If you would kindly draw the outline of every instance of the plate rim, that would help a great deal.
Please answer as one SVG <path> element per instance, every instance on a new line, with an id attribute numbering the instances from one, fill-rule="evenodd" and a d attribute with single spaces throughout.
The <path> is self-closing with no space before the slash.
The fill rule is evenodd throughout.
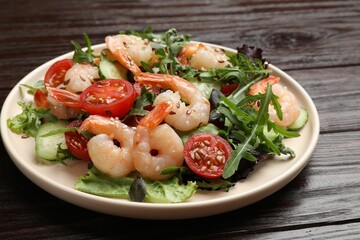
<path id="1" fill-rule="evenodd" d="M 98 212 L 117 216 L 141 219 L 185 219 L 209 216 L 227 212 L 252 204 L 268 196 L 282 188 L 292 180 L 300 173 L 310 160 L 311 156 L 315 149 L 319 138 L 320 130 L 320 125 L 319 116 L 315 104 L 309 95 L 305 90 L 298 82 L 285 72 L 270 63 L 269 67 L 276 74 L 285 79 L 295 86 L 310 107 L 311 108 L 307 110 L 310 117 L 311 115 L 312 135 L 309 146 L 298 161 L 283 173 L 270 181 L 254 189 L 248 191 L 241 197 L 252 197 L 253 200 L 246 202 L 242 202 L 238 195 L 230 195 L 226 197 L 211 199 L 205 201 L 176 203 L 142 203 L 132 202 L 127 200 L 97 196 L 79 191 L 68 187 L 49 179 L 39 172 L 34 172 L 27 162 L 21 161 L 17 152 L 11 148 L 8 135 L 13 134 L 7 127 L 6 121 L 8 116 L 5 111 L 9 108 L 10 101 L 17 93 L 19 86 L 24 82 L 30 81 L 32 76 L 39 72 L 43 71 L 54 62 L 69 56 L 73 55 L 73 51 L 61 55 L 50 60 L 35 68 L 18 82 L 9 93 L 4 102 L 1 112 L 1 135 L 6 151 L 19 170 L 30 180 L 42 189 L 58 198 L 77 206 Z M 230 52 L 236 51 L 234 49 L 214 44 L 202 42 L 207 45 L 217 47 Z M 105 43 L 91 46 L 93 50 L 104 48 Z M 120 208 L 126 208 L 126 211 L 113 211 L 113 207 Z M 107 203 L 108 207 L 100 206 Z M 222 208 L 214 207 L 221 204 Z M 78 199 L 74 201 L 74 194 Z M 157 210 L 157 215 L 152 214 Z M 137 210 L 141 208 L 141 213 Z"/>

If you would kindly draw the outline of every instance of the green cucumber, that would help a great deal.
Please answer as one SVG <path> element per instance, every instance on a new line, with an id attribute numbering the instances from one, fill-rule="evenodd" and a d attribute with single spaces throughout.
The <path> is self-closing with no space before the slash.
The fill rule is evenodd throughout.
<path id="1" fill-rule="evenodd" d="M 113 62 L 103 59 L 105 60 L 101 60 L 99 64 L 100 73 L 104 79 L 123 79 L 127 80 L 127 69 L 117 62 Z"/>
<path id="2" fill-rule="evenodd" d="M 275 132 L 272 128 L 269 132 L 267 128 L 268 127 L 264 127 L 263 132 L 266 137 L 267 138 L 271 141 L 276 140 L 274 139 L 280 135 L 277 133 L 275 133 Z"/>
<path id="3" fill-rule="evenodd" d="M 289 126 L 288 127 L 289 130 L 298 130 L 300 129 L 307 123 L 308 119 L 308 115 L 307 111 L 303 108 L 300 108 L 300 114 L 296 121 Z"/>
<path id="4" fill-rule="evenodd" d="M 113 55 L 108 49 L 103 49 L 101 52 L 101 60 L 99 64 L 100 74 L 104 79 L 123 79 L 127 80 L 127 69 L 120 64 Z"/>
<path id="5" fill-rule="evenodd" d="M 51 161 L 57 160 L 58 157 L 57 152 L 59 143 L 61 147 L 63 149 L 67 149 L 67 147 L 65 141 L 65 137 L 64 133 L 60 133 L 49 136 L 44 137 L 43 134 L 44 135 L 52 131 L 64 128 L 69 124 L 69 122 L 60 120 L 61 121 L 53 122 L 48 122 L 41 125 L 36 135 L 35 140 L 35 148 L 37 156 L 43 159 Z"/>
<path id="6" fill-rule="evenodd" d="M 101 52 L 100 58 L 102 59 L 100 60 L 107 60 L 111 62 L 113 62 L 117 61 L 113 54 L 111 53 L 109 49 L 103 49 Z"/>

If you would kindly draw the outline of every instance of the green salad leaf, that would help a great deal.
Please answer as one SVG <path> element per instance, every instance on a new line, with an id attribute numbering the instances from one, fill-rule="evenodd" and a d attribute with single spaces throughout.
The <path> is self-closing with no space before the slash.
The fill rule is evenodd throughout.
<path id="1" fill-rule="evenodd" d="M 145 116 L 149 111 L 145 109 L 143 109 L 147 106 L 152 105 L 153 102 L 156 96 L 151 92 L 146 90 L 144 86 L 141 90 L 140 96 L 135 99 L 134 105 L 130 111 L 126 116 L 124 120 L 132 116 Z"/>
<path id="2" fill-rule="evenodd" d="M 153 49 L 155 49 L 155 53 L 158 60 L 151 66 L 144 62 L 142 62 L 143 68 L 148 72 L 154 72 L 155 68 L 157 73 L 169 74 L 173 75 L 177 75 L 178 71 L 184 67 L 178 62 L 177 56 L 180 51 L 184 45 L 189 42 L 190 37 L 189 35 L 179 34 L 177 33 L 176 29 L 172 28 L 165 32 L 157 34 L 153 33 L 152 28 L 150 27 L 142 32 L 130 31 L 130 34 L 140 37 L 149 41 Z"/>
<path id="3" fill-rule="evenodd" d="M 93 166 L 87 173 L 76 181 L 75 188 L 80 191 L 86 192 L 92 194 L 109 197 L 130 199 L 129 191 L 132 184 L 136 178 L 136 176 L 131 176 L 119 178 L 114 178 L 100 172 Z M 182 202 L 191 197 L 196 192 L 197 186 L 195 182 L 188 181 L 186 185 L 180 182 L 179 177 L 174 177 L 169 179 L 161 181 L 144 180 L 146 192 L 144 201 L 148 202 L 167 203 L 171 203 Z"/>
<path id="4" fill-rule="evenodd" d="M 74 64 L 77 63 L 85 63 L 87 62 L 92 63 L 94 62 L 94 58 L 95 56 L 91 53 L 93 52 L 91 46 L 92 46 L 91 41 L 88 35 L 85 33 L 84 35 L 83 33 L 83 38 L 86 45 L 87 49 L 86 51 L 83 51 L 81 45 L 77 42 L 72 40 L 71 42 L 74 47 L 74 51 L 73 60 Z"/>
<path id="5" fill-rule="evenodd" d="M 58 119 L 50 113 L 50 109 L 39 108 L 35 108 L 31 103 L 26 103 L 21 101 L 17 103 L 22 107 L 22 112 L 12 118 L 7 119 L 7 125 L 12 132 L 19 134 L 24 134 L 33 137 L 35 137 L 42 123 L 42 119 L 46 119 L 49 121 L 55 121 Z"/>
<path id="6" fill-rule="evenodd" d="M 235 148 L 227 162 L 224 169 L 223 176 L 225 179 L 230 178 L 237 170 L 241 159 L 245 159 L 249 161 L 257 161 L 257 158 L 251 154 L 251 151 L 257 149 L 260 144 L 265 145 L 268 152 L 271 152 L 277 155 L 284 154 L 289 154 L 293 157 L 294 153 L 284 148 L 281 142 L 275 142 L 264 134 L 265 129 L 268 131 L 272 130 L 276 133 L 288 137 L 296 137 L 300 135 L 298 133 L 285 130 L 272 122 L 269 118 L 269 105 L 272 103 L 279 119 L 282 119 L 281 107 L 277 101 L 278 97 L 272 92 L 272 88 L 270 84 L 268 84 L 266 92 L 263 94 L 260 93 L 256 96 L 247 96 L 242 99 L 238 99 L 236 103 L 223 96 L 219 106 L 216 110 L 225 115 L 230 123 L 227 126 L 228 135 L 229 135 Z M 255 102 L 259 102 L 261 107 L 257 111 L 249 106 Z M 235 134 L 231 133 L 235 131 Z"/>
<path id="7" fill-rule="evenodd" d="M 35 93 L 37 89 L 43 90 L 44 88 L 44 80 L 38 80 L 34 85 L 34 86 L 29 85 L 25 84 L 19 84 L 22 86 L 28 88 L 28 91 L 26 91 L 30 94 L 34 95 L 34 93 Z"/>

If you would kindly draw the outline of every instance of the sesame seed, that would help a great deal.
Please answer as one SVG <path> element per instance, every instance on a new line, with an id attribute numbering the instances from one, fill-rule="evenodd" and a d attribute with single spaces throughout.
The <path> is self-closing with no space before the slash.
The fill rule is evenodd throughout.
<path id="1" fill-rule="evenodd" d="M 190 151 L 190 155 L 193 160 L 195 157 L 194 151 Z"/>
<path id="2" fill-rule="evenodd" d="M 218 166 L 214 165 L 213 164 L 210 168 L 210 170 L 215 171 L 218 169 Z"/>

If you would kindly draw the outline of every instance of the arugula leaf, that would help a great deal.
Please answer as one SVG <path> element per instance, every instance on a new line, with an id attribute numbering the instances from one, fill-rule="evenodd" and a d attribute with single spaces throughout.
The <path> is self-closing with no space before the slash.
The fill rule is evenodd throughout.
<path id="1" fill-rule="evenodd" d="M 149 111 L 143 108 L 152 104 L 155 98 L 155 94 L 154 94 L 149 91 L 148 92 L 144 86 L 141 90 L 141 93 L 139 97 L 137 98 L 136 99 L 134 104 L 131 110 L 126 116 L 123 120 L 124 120 L 130 117 L 131 116 L 145 116 Z"/>
<path id="2" fill-rule="evenodd" d="M 87 62 L 92 63 L 94 62 L 94 57 L 96 57 L 92 54 L 91 43 L 89 36 L 85 33 L 84 32 L 83 38 L 86 44 L 87 50 L 85 51 L 83 51 L 81 45 L 75 41 L 73 39 L 71 42 L 75 49 L 74 48 L 73 62 L 76 63 L 83 63 Z"/>
<path id="3" fill-rule="evenodd" d="M 159 73 L 167 74 L 176 75 L 179 70 L 183 68 L 177 59 L 177 56 L 184 44 L 188 43 L 190 39 L 189 35 L 178 34 L 176 29 L 172 28 L 167 31 L 163 33 L 158 34 L 154 34 L 151 27 L 142 32 L 130 31 L 130 34 L 140 37 L 149 41 L 153 49 L 155 49 L 155 53 L 158 61 L 154 63 L 152 67 L 149 67 L 146 63 L 142 63 L 143 67 L 151 72 L 153 68 L 159 69 Z"/>
<path id="4" fill-rule="evenodd" d="M 236 104 L 224 96 L 221 97 L 222 100 L 217 110 L 226 116 L 232 124 L 227 126 L 230 128 L 226 131 L 230 133 L 235 131 L 235 133 L 230 134 L 231 137 L 235 137 L 236 142 L 233 142 L 235 149 L 232 153 L 225 166 L 223 174 L 223 178 L 227 179 L 231 177 L 237 170 L 241 159 L 245 159 L 249 161 L 256 161 L 256 157 L 251 154 L 251 151 L 256 149 L 261 144 L 265 145 L 267 150 L 279 155 L 282 154 L 280 153 L 294 155 L 292 151 L 283 147 L 281 141 L 276 143 L 269 139 L 264 133 L 264 127 L 269 131 L 272 129 L 277 133 L 283 136 L 292 137 L 300 136 L 296 133 L 287 131 L 281 128 L 269 120 L 269 115 L 268 111 L 270 102 L 275 106 L 280 106 L 277 100 L 278 98 L 272 91 L 271 85 L 269 83 L 266 91 L 263 95 L 261 93 L 256 96 L 247 96 Z M 258 112 L 247 105 L 255 102 L 260 101 L 260 107 Z M 282 118 L 281 107 L 275 107 L 278 116 Z"/>
<path id="5" fill-rule="evenodd" d="M 41 80 L 37 81 L 34 85 L 34 86 L 29 85 L 25 84 L 19 84 L 22 86 L 28 88 L 28 92 L 27 90 L 28 93 L 33 95 L 36 91 L 38 89 L 42 90 L 43 88 L 44 90 L 44 80 Z"/>
<path id="6" fill-rule="evenodd" d="M 46 119 L 50 121 L 57 121 L 56 117 L 50 113 L 50 109 L 34 108 L 31 103 L 26 103 L 21 101 L 17 103 L 22 107 L 22 112 L 14 117 L 7 119 L 7 125 L 12 132 L 19 134 L 25 134 L 29 136 L 35 137 L 36 134 L 39 128 L 42 123 L 42 119 Z"/>
<path id="7" fill-rule="evenodd" d="M 213 68 L 206 70 L 196 70 L 188 66 L 179 68 L 180 72 L 179 75 L 186 79 L 196 80 L 204 82 L 237 82 L 242 84 L 240 85 L 252 84 L 259 80 L 263 79 L 268 76 L 271 71 L 270 69 L 266 69 L 266 66 L 262 63 L 261 59 L 255 58 L 250 57 L 241 52 L 235 53 L 224 53 L 229 57 L 230 66 L 225 67 L 221 68 Z"/>
<path id="8" fill-rule="evenodd" d="M 47 137 L 58 134 L 63 133 L 70 132 L 78 129 L 75 127 L 69 127 L 67 128 L 63 128 L 51 131 L 45 134 L 40 136 L 41 137 Z"/>

